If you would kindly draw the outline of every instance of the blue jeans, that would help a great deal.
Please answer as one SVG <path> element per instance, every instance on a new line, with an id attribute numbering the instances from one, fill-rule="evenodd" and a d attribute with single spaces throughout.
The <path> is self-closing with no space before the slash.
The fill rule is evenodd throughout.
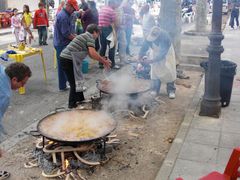
<path id="1" fill-rule="evenodd" d="M 152 80 L 152 90 L 156 92 L 158 95 L 160 93 L 161 83 L 162 82 L 158 79 L 154 80 Z M 174 92 L 175 94 L 176 88 L 174 82 L 170 82 L 168 83 L 167 84 L 167 91 L 168 95 L 170 92 Z"/>
<path id="2" fill-rule="evenodd" d="M 130 55 L 130 47 L 132 32 L 132 28 L 128 28 L 125 30 L 126 34 L 127 46 L 126 50 L 126 54 Z"/>
<path id="3" fill-rule="evenodd" d="M 47 42 L 47 27 L 45 26 L 38 26 L 37 29 L 38 29 L 39 41 L 39 45 L 43 45 L 47 43 L 46 40 Z"/>
<path id="4" fill-rule="evenodd" d="M 66 89 L 66 85 L 67 79 L 65 73 L 62 68 L 60 61 L 60 55 L 63 49 L 65 49 L 66 46 L 55 46 L 57 61 L 58 67 L 57 65 L 58 69 L 58 78 L 59 86 L 59 90 L 63 90 Z"/>

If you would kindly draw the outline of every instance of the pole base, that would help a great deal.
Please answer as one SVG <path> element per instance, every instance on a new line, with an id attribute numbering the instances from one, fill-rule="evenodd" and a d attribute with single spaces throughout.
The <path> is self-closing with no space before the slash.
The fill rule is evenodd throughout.
<path id="1" fill-rule="evenodd" d="M 201 108 L 199 114 L 199 116 L 206 116 L 215 118 L 219 118 L 221 113 L 221 105 L 220 101 L 209 101 L 205 99 L 203 99 L 201 103 Z"/>

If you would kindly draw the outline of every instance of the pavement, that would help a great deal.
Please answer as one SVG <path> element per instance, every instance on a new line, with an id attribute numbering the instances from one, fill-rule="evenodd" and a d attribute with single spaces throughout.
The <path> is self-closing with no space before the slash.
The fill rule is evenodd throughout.
<path id="1" fill-rule="evenodd" d="M 224 172 L 225 167 L 228 161 L 232 151 L 235 147 L 239 146 L 240 132 L 240 122 L 239 118 L 240 114 L 240 91 L 239 93 L 240 83 L 239 79 L 240 73 L 240 68 L 238 68 L 237 73 L 235 77 L 230 105 L 226 108 L 222 108 L 221 116 L 219 119 L 199 116 L 199 112 L 201 99 L 204 92 L 204 78 L 203 78 L 190 106 L 187 111 L 184 120 L 181 125 L 173 143 L 162 165 L 156 178 L 156 180 L 174 180 L 178 177 L 181 177 L 185 180 L 194 180 L 206 175 L 211 172 L 214 171 Z M 223 41 L 223 46 L 225 50 L 222 56 L 222 60 L 231 60 L 240 66 L 240 53 L 239 49 L 240 47 L 239 43 L 240 39 L 240 29 L 232 30 L 227 26 L 224 31 L 225 38 Z"/>

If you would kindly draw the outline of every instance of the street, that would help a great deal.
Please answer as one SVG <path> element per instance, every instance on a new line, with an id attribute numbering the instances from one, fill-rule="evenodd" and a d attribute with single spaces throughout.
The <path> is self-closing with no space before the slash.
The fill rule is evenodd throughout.
<path id="1" fill-rule="evenodd" d="M 136 82 L 128 77 L 137 76 L 134 73 L 138 66 L 139 59 L 138 55 L 143 41 L 141 25 L 134 24 L 131 46 L 131 53 L 128 57 L 129 64 L 120 64 L 120 55 L 115 55 L 116 63 L 121 65 L 121 70 L 111 69 L 110 73 L 100 69 L 97 61 L 89 59 L 89 70 L 84 76 L 84 84 L 88 89 L 83 93 L 87 101 L 80 105 L 76 111 L 82 112 L 86 110 L 97 112 L 94 105 L 103 110 L 116 122 L 116 128 L 99 138 L 88 141 L 69 142 L 65 139 L 58 141 L 38 132 L 39 122 L 45 118 L 68 110 L 69 89 L 59 92 L 57 70 L 55 66 L 53 40 L 51 36 L 47 41 L 48 45 L 38 47 L 38 32 L 33 30 L 34 40 L 31 47 L 42 48 L 46 67 L 47 78 L 45 82 L 41 57 L 37 55 L 28 57 L 23 61 L 31 68 L 32 75 L 25 87 L 27 92 L 21 96 L 18 91 L 14 91 L 8 108 L 2 122 L 7 134 L 0 134 L 0 147 L 3 151 L 3 155 L 0 159 L 0 169 L 11 173 L 9 180 L 44 180 L 57 173 L 64 173 L 51 179 L 133 180 L 143 179 L 148 180 L 174 180 L 179 177 L 188 180 L 198 179 L 212 171 L 223 172 L 233 148 L 238 147 L 240 122 L 239 117 L 239 104 L 240 72 L 237 68 L 233 86 L 232 96 L 230 105 L 222 110 L 221 118 L 215 118 L 204 116 L 199 116 L 203 95 L 206 91 L 206 75 L 200 65 L 202 61 L 208 60 L 209 54 L 209 40 L 207 36 L 202 34 L 211 32 L 211 20 L 212 14 L 206 14 L 206 31 L 196 32 L 196 21 L 188 23 L 182 23 L 180 36 L 181 46 L 179 68 L 187 78 L 178 78 L 174 81 L 176 88 L 176 99 L 170 99 L 164 82 L 159 96 L 155 97 L 150 92 L 152 85 L 148 80 L 149 89 L 140 92 L 141 87 L 145 85 L 143 79 L 137 89 L 140 93 L 116 94 L 108 92 L 108 88 L 102 90 L 97 86 L 100 82 L 109 83 L 112 76 L 117 78 L 118 89 L 129 89 Z M 222 23 L 219 27 L 225 37 L 222 43 L 224 50 L 220 60 L 229 60 L 234 62 L 239 66 L 239 60 L 240 54 L 239 50 L 240 33 L 239 29 L 231 29 L 228 25 L 230 20 L 229 15 L 223 15 Z M 10 28 L 0 30 L 0 49 L 6 50 L 9 44 L 15 43 L 15 38 Z M 7 62 L 0 60 L 0 64 L 6 66 L 15 61 L 11 59 Z M 102 124 L 96 123 L 91 126 L 105 128 Z M 57 131 L 63 124 L 48 124 L 55 125 Z M 64 126 L 67 132 L 73 133 L 74 128 L 69 130 Z M 93 117 L 96 122 L 103 117 Z M 74 123 L 77 118 L 66 123 Z M 92 134 L 86 131 L 85 134 Z"/>

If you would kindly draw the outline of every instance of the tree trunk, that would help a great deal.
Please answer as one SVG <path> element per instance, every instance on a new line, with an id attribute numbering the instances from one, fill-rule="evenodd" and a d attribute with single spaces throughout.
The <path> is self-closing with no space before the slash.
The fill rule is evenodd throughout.
<path id="1" fill-rule="evenodd" d="M 179 63 L 181 56 L 181 0 L 161 0 L 161 7 L 160 11 L 159 24 L 160 28 L 161 28 L 167 31 L 172 39 L 172 41 L 174 48 L 175 51 L 177 64 L 179 64 Z"/>
<path id="2" fill-rule="evenodd" d="M 195 27 L 197 32 L 204 32 L 206 31 L 207 21 L 207 11 L 208 13 L 207 6 L 207 1 L 205 0 L 197 0 L 196 11 L 196 25 Z"/>

